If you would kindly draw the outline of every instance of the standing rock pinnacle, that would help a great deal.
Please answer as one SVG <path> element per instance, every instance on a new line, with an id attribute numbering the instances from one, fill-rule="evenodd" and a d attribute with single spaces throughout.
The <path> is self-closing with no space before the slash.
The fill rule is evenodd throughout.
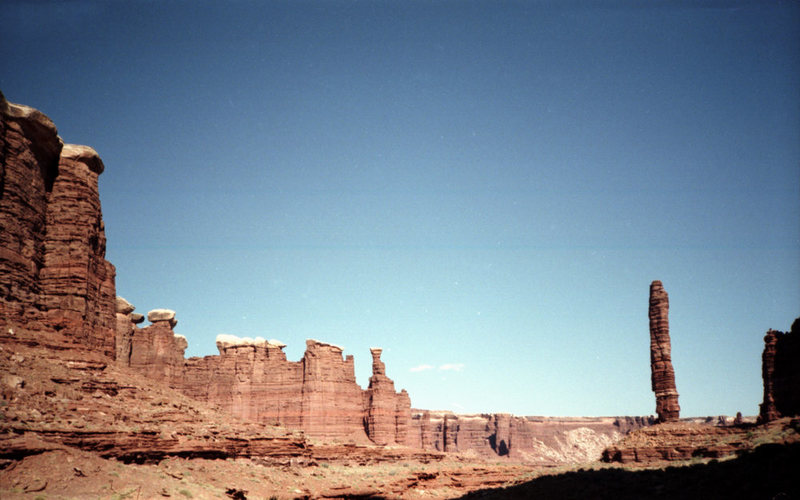
<path id="1" fill-rule="evenodd" d="M 656 396 L 656 411 L 660 422 L 678 421 L 680 410 L 675 382 L 674 371 L 671 360 L 671 347 L 668 317 L 669 303 L 668 294 L 663 288 L 661 281 L 652 281 L 650 288 L 649 311 L 651 374 L 652 389 Z"/>

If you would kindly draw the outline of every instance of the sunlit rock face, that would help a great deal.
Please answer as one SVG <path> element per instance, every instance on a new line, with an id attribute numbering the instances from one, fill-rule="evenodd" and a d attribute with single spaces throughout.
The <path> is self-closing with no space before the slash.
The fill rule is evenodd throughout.
<path id="1" fill-rule="evenodd" d="M 502 457 L 545 465 L 576 463 L 599 459 L 605 449 L 629 432 L 654 423 L 653 419 L 645 417 L 521 417 L 503 413 L 465 415 L 442 411 L 423 411 L 415 410 L 413 415 L 407 441 L 407 446 L 439 451 L 475 454 L 489 458 Z"/>
<path id="2" fill-rule="evenodd" d="M 395 392 L 393 381 L 386 376 L 384 363 L 380 361 L 380 349 L 373 349 L 373 373 L 368 390 L 363 390 L 356 384 L 353 355 L 344 356 L 342 347 L 311 339 L 307 340 L 305 354 L 299 362 L 288 361 L 283 349 L 286 345 L 276 340 L 241 338 L 230 335 L 221 335 L 216 339 L 219 355 L 183 359 L 187 341 L 173 332 L 174 314 L 149 315 L 156 322 L 144 328 L 135 327 L 127 316 L 119 314 L 121 323 L 118 328 L 118 338 L 130 337 L 130 355 L 119 360 L 145 375 L 159 378 L 168 382 L 170 386 L 196 399 L 214 404 L 240 417 L 253 421 L 303 430 L 310 437 L 335 441 L 389 445 L 405 443 L 411 418 L 410 399 L 405 391 Z"/>
<path id="3" fill-rule="evenodd" d="M 793 322 L 790 332 L 783 332 L 770 329 L 764 337 L 765 345 L 762 357 L 762 372 L 764 391 L 763 401 L 760 407 L 759 421 L 768 422 L 786 416 L 800 415 L 800 317 Z"/>
<path id="4" fill-rule="evenodd" d="M 87 351 L 93 356 L 113 358 L 115 354 L 115 269 L 105 258 L 106 241 L 98 191 L 98 177 L 104 170 L 103 162 L 92 148 L 86 146 L 64 145 L 53 123 L 42 113 L 29 107 L 10 103 L 0 93 L 0 268 L 0 338 L 6 342 L 21 342 L 65 350 Z"/>
<path id="5" fill-rule="evenodd" d="M 668 317 L 669 309 L 669 302 L 668 295 L 660 281 L 656 280 L 650 285 L 649 316 L 650 334 L 651 376 L 652 388 L 656 397 L 656 412 L 660 422 L 676 421 L 679 419 L 680 407 L 678 401 L 678 394 L 675 383 L 675 376 L 671 358 L 671 346 Z"/>
<path id="6" fill-rule="evenodd" d="M 375 443 L 384 445 L 391 444 L 405 444 L 407 439 L 409 425 L 411 417 L 410 400 L 405 390 L 400 393 L 395 392 L 394 382 L 386 376 L 384 363 L 380 359 L 382 348 L 372 348 L 371 352 L 373 360 L 372 367 L 373 374 L 370 379 L 368 388 L 366 392 L 366 404 L 367 412 L 365 426 L 369 438 Z"/>

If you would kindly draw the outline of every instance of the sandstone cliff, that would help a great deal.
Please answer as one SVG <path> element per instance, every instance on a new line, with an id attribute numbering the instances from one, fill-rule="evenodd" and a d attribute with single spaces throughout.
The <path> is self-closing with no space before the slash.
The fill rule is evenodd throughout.
<path id="1" fill-rule="evenodd" d="M 69 352 L 76 361 L 104 366 L 108 359 L 118 358 L 120 364 L 164 382 L 199 400 L 210 402 L 251 421 L 284 425 L 303 430 L 313 437 L 393 444 L 405 441 L 410 417 L 410 401 L 406 392 L 395 393 L 393 382 L 386 376 L 379 350 L 373 352 L 374 373 L 367 392 L 356 385 L 352 355 L 343 359 L 341 347 L 310 340 L 301 362 L 287 362 L 281 343 L 224 339 L 217 343 L 221 355 L 185 360 L 186 339 L 174 334 L 175 312 L 155 309 L 147 315 L 152 324 L 138 329 L 143 319 L 125 299 L 115 297 L 115 269 L 105 258 L 106 242 L 97 181 L 105 166 L 92 147 L 63 144 L 51 119 L 29 107 L 8 103 L 0 93 L 0 312 L 0 343 L 41 346 Z"/>
<path id="2" fill-rule="evenodd" d="M 768 422 L 787 416 L 800 415 L 800 317 L 793 322 L 791 329 L 788 333 L 772 330 L 768 331 L 764 338 L 765 346 L 762 356 L 762 373 L 764 390 L 763 401 L 760 407 L 759 421 Z"/>
<path id="3" fill-rule="evenodd" d="M 405 391 L 395 392 L 393 381 L 386 376 L 380 349 L 372 349 L 373 371 L 368 390 L 362 390 L 356 382 L 353 355 L 343 356 L 341 347 L 311 339 L 307 340 L 305 354 L 299 362 L 288 361 L 283 350 L 285 344 L 275 340 L 241 338 L 221 334 L 216 341 L 219 355 L 183 359 L 187 343 L 185 338 L 174 333 L 174 311 L 147 314 L 153 323 L 145 328 L 136 328 L 131 317 L 132 307 L 123 307 L 118 314 L 117 333 L 118 345 L 129 346 L 121 348 L 119 362 L 145 375 L 166 381 L 172 387 L 196 399 L 216 405 L 235 415 L 251 421 L 303 430 L 308 436 L 320 439 L 387 445 L 405 443 L 411 417 L 409 396 Z"/>
<path id="4" fill-rule="evenodd" d="M 83 351 L 79 357 L 113 357 L 115 352 L 114 281 L 115 269 L 105 258 L 105 235 L 100 206 L 97 181 L 104 167 L 96 152 L 87 146 L 64 145 L 54 125 L 45 115 L 29 107 L 10 103 L 0 93 L 0 274 L 3 278 L 0 284 L 0 341 Z"/>
<path id="5" fill-rule="evenodd" d="M 426 412 L 412 419 L 410 399 L 405 390 L 397 392 L 386 371 L 379 348 L 371 349 L 373 374 L 365 391 L 355 381 L 353 356 L 343 357 L 342 347 L 308 339 L 306 352 L 300 362 L 287 361 L 281 342 L 220 336 L 217 342 L 219 355 L 185 359 L 186 339 L 173 331 L 177 323 L 174 311 L 156 309 L 148 314 L 149 326 L 137 327 L 144 319 L 127 300 L 115 296 L 114 267 L 105 260 L 105 237 L 97 181 L 105 166 L 93 148 L 63 144 L 52 121 L 32 108 L 8 103 L 0 93 L 0 344 L 31 348 L 43 347 L 73 368 L 80 366 L 94 371 L 106 369 L 115 357 L 119 368 L 130 369 L 199 401 L 207 402 L 247 421 L 298 429 L 315 438 L 385 445 L 399 444 L 429 450 L 472 452 L 489 456 L 525 457 L 532 452 L 555 462 L 575 455 L 574 449 L 591 450 L 596 443 L 617 435 L 627 423 L 588 420 L 574 421 L 522 418 L 505 414 L 470 416 Z M 13 373 L 6 386 L 17 387 Z"/>
<path id="6" fill-rule="evenodd" d="M 675 383 L 674 371 L 671 360 L 671 345 L 668 320 L 669 304 L 668 294 L 663 288 L 662 283 L 656 280 L 652 282 L 650 289 L 649 314 L 650 328 L 651 378 L 652 388 L 656 397 L 656 411 L 660 422 L 678 421 L 680 409 L 678 402 L 678 394 Z"/>
<path id="7" fill-rule="evenodd" d="M 503 457 L 546 465 L 550 465 L 594 460 L 599 459 L 603 450 L 631 431 L 655 423 L 650 417 L 522 417 L 506 414 L 459 415 L 448 412 L 417 411 L 413 415 L 407 445 L 428 450 L 477 454 L 484 457 Z"/>

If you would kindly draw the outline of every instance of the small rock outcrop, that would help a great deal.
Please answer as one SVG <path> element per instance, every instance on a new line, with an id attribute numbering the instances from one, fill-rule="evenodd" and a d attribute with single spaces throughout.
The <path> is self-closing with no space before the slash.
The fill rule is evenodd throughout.
<path id="1" fill-rule="evenodd" d="M 651 377 L 652 388 L 656 397 L 656 412 L 660 422 L 678 421 L 680 408 L 678 401 L 678 393 L 676 388 L 674 371 L 671 359 L 671 346 L 668 317 L 669 309 L 669 302 L 668 295 L 660 281 L 656 280 L 650 285 L 649 314 L 650 343 Z"/>
<path id="2" fill-rule="evenodd" d="M 764 423 L 788 416 L 800 415 L 800 318 L 796 318 L 789 332 L 783 332 L 770 329 L 764 337 L 765 345 L 762 357 L 762 373 L 764 390 L 763 401 L 760 406 L 759 422 Z"/>

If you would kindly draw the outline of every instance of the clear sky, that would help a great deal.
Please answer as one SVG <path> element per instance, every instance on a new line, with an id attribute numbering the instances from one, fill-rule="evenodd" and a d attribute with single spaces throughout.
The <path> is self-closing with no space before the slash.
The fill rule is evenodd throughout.
<path id="1" fill-rule="evenodd" d="M 214 354 L 217 333 L 281 339 L 290 360 L 300 360 L 308 337 L 336 343 L 355 356 L 357 381 L 365 388 L 370 371 L 369 346 L 382 346 L 388 375 L 410 392 L 413 407 L 532 415 L 645 415 L 655 413 L 649 366 L 648 295 L 650 281 L 660 278 L 669 294 L 672 351 L 683 416 L 757 413 L 762 394 L 760 357 L 767 328 L 786 330 L 800 313 L 800 6 L 799 2 L 353 1 L 1 1 L 0 7 L 0 88 L 10 101 L 33 106 L 53 118 L 65 142 L 92 145 L 106 162 L 100 188 L 108 239 L 107 256 L 117 267 L 117 291 L 144 312 L 159 307 L 174 309 L 191 355 Z"/>

